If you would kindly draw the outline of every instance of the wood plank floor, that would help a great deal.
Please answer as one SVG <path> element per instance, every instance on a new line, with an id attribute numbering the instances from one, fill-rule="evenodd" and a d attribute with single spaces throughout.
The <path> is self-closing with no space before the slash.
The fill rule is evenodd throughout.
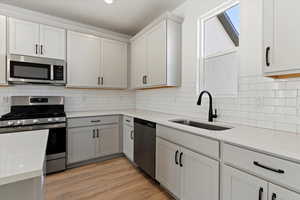
<path id="1" fill-rule="evenodd" d="M 126 158 L 119 158 L 103 162 L 102 163 L 92 164 L 78 168 L 69 170 L 65 172 L 48 176 L 46 178 L 46 200 L 169 200 L 173 199 L 155 183 L 134 167 L 132 165 Z"/>

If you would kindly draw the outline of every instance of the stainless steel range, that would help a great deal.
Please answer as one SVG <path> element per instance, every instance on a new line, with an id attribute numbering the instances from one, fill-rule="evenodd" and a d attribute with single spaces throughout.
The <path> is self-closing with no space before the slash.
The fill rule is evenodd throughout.
<path id="1" fill-rule="evenodd" d="M 35 130 L 49 129 L 49 134 L 46 153 L 47 162 L 46 163 L 47 174 L 56 172 L 61 171 L 66 169 L 66 116 L 64 110 L 64 97 L 46 97 L 24 96 L 16 96 L 11 98 L 11 112 L 7 114 L 2 116 L 0 120 L 0 134 L 12 133 L 15 132 Z"/>

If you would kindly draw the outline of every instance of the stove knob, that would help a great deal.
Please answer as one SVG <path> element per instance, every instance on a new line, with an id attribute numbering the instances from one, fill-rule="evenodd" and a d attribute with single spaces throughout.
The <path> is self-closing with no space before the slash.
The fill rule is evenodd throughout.
<path id="1" fill-rule="evenodd" d="M 34 119 L 33 122 L 35 124 L 36 124 L 40 122 L 38 119 Z"/>
<path id="2" fill-rule="evenodd" d="M 13 126 L 14 124 L 14 122 L 12 121 L 8 121 L 8 126 Z"/>
<path id="3" fill-rule="evenodd" d="M 22 121 L 20 120 L 19 120 L 14 124 L 17 126 L 22 125 Z"/>
<path id="4" fill-rule="evenodd" d="M 56 123 L 57 122 L 60 121 L 60 118 L 55 118 Z"/>

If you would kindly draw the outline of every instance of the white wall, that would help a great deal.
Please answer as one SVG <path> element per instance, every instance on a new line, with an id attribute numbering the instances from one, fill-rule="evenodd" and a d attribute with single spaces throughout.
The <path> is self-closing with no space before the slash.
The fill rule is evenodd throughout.
<path id="1" fill-rule="evenodd" d="M 269 79 L 262 76 L 262 0 L 241 0 L 241 36 L 240 40 L 241 60 L 238 97 L 234 98 L 215 98 L 214 103 L 219 113 L 219 121 L 236 123 L 279 130 L 289 131 L 295 133 L 300 133 L 300 79 L 280 80 Z M 207 120 L 208 105 L 196 106 L 196 102 L 198 97 L 197 90 L 197 84 L 198 80 L 197 73 L 198 60 L 197 51 L 197 23 L 200 16 L 224 2 L 224 0 L 189 0 L 181 6 L 175 9 L 174 13 L 186 17 L 183 26 L 183 40 L 182 44 L 183 48 L 182 79 L 182 87 L 180 88 L 139 91 L 136 94 L 136 107 L 140 109 L 145 109 L 201 118 Z"/>

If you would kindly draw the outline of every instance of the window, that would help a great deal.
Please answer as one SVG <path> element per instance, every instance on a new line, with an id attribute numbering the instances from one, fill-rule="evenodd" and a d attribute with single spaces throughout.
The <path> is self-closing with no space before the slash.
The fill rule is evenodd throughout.
<path id="1" fill-rule="evenodd" d="M 235 5 L 237 6 L 232 7 L 225 11 L 221 13 L 217 16 L 221 24 L 228 35 L 234 44 L 235 46 L 239 46 L 239 42 L 240 24 L 240 9 L 239 5 Z"/>
<path id="2" fill-rule="evenodd" d="M 200 74 L 200 84 L 199 88 L 210 91 L 215 96 L 236 96 L 238 91 L 238 74 L 240 62 L 239 61 L 239 53 L 238 53 L 240 29 L 240 5 L 237 3 L 231 3 L 231 5 L 222 5 L 202 18 L 201 23 L 202 32 L 198 34 L 203 34 L 198 38 L 202 38 L 200 43 L 202 52 L 200 57 L 201 61 Z"/>

